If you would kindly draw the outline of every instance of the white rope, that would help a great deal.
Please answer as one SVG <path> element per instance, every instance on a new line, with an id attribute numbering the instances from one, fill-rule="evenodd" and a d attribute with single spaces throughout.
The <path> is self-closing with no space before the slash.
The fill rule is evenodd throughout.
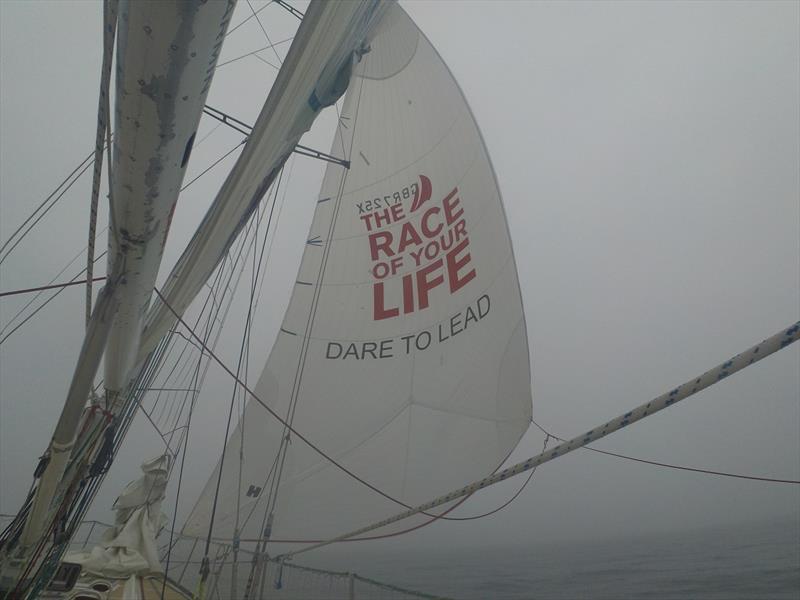
<path id="1" fill-rule="evenodd" d="M 602 425 L 557 446 L 501 471 L 406 511 L 370 525 L 280 556 L 284 560 L 299 554 L 364 534 L 437 507 L 535 468 L 542 464 L 602 438 L 628 425 L 664 409 L 710 386 L 800 339 L 800 320 L 792 326 L 776 334 L 697 377 L 650 401 Z"/>

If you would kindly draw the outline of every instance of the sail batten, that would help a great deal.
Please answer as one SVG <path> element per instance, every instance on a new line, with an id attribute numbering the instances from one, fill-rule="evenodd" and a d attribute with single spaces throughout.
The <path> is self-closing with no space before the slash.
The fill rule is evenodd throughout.
<path id="1" fill-rule="evenodd" d="M 378 25 L 353 70 L 331 152 L 350 161 L 350 169 L 328 165 L 292 295 L 276 342 L 254 391 L 257 396 L 337 462 L 395 499 L 410 504 L 494 471 L 505 460 L 527 428 L 531 417 L 530 372 L 526 330 L 514 260 L 498 186 L 483 141 L 462 93 L 436 51 L 399 6 L 393 5 Z M 396 511 L 397 504 L 359 483 L 299 439 L 287 444 L 284 427 L 252 401 L 229 441 L 222 469 L 213 538 L 233 538 L 236 521 L 232 508 L 238 504 L 254 517 L 238 525 L 241 538 L 260 538 L 262 517 L 274 511 L 273 539 L 319 539 Z M 205 535 L 221 465 L 217 466 L 183 530 L 190 535 Z M 279 478 L 269 472 L 277 456 L 285 463 Z"/>

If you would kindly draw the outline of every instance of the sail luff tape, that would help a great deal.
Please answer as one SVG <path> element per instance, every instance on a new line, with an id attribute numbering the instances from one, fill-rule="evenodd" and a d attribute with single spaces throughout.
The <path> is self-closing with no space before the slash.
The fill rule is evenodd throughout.
<path id="1" fill-rule="evenodd" d="M 460 498 L 534 468 L 542 464 L 609 435 L 618 430 L 677 403 L 784 348 L 800 339 L 800 320 L 793 325 L 781 331 L 717 366 L 673 389 L 609 421 L 555 447 L 489 476 L 411 509 L 370 525 L 280 556 L 284 559 L 337 542 L 346 540 L 383 527 Z"/>

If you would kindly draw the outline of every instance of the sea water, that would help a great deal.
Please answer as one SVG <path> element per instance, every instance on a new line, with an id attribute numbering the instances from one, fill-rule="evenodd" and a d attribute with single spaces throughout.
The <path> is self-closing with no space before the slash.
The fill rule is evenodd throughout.
<path id="1" fill-rule="evenodd" d="M 451 598 L 512 600 L 641 599 L 656 600 L 777 599 L 800 600 L 800 522 L 789 519 L 691 531 L 623 537 L 614 540 L 484 548 L 472 547 L 440 551 L 419 550 L 410 555 L 386 555 L 358 560 L 357 571 L 372 578 L 410 588 Z"/>

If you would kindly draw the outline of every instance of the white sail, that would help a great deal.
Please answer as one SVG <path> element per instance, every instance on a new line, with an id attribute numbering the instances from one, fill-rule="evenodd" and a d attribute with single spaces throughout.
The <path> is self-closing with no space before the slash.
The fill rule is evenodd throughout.
<path id="1" fill-rule="evenodd" d="M 528 427 L 531 415 L 530 374 L 526 329 L 514 259 L 497 183 L 477 125 L 458 86 L 433 47 L 399 6 L 391 7 L 354 72 L 331 153 L 351 159 L 349 171 L 335 164 L 328 167 L 291 300 L 279 335 L 255 389 L 257 396 L 343 465 L 393 497 L 412 505 L 495 470 L 507 457 Z M 397 505 L 351 478 L 292 435 L 279 481 L 272 539 L 321 539 L 398 511 Z M 250 402 L 226 449 L 213 530 L 214 538 L 259 538 L 264 524 L 280 444 L 285 430 L 257 401 Z M 217 488 L 218 464 L 185 526 L 185 533 L 205 537 Z"/>

